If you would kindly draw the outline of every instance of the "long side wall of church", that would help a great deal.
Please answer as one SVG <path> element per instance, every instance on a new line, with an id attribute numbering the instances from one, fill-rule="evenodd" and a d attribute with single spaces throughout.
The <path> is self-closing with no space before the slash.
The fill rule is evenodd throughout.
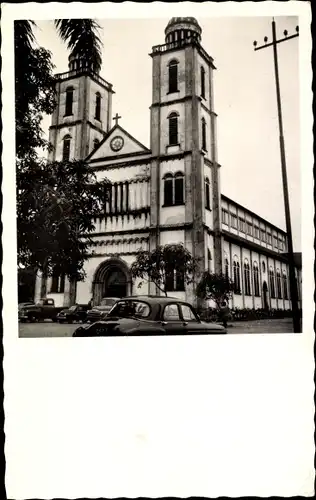
<path id="1" fill-rule="evenodd" d="M 290 309 L 290 301 L 284 298 L 283 279 L 282 281 L 283 273 L 286 273 L 287 279 L 288 298 L 289 295 L 288 265 L 276 257 L 269 257 L 263 254 L 258 251 L 254 251 L 244 246 L 240 246 L 234 243 L 224 240 L 224 262 L 228 260 L 228 273 L 232 280 L 234 279 L 234 269 L 233 271 L 234 262 L 239 263 L 240 269 L 240 294 L 234 293 L 230 303 L 230 307 L 245 308 L 263 308 L 263 287 L 264 281 L 267 285 L 268 291 L 268 304 L 270 309 Z M 259 272 L 259 296 L 255 296 L 254 289 L 254 274 L 253 269 L 257 264 Z M 246 294 L 245 277 L 244 269 L 245 264 L 249 264 L 250 276 L 250 294 Z M 272 269 L 274 277 L 275 298 L 271 297 L 269 273 Z M 280 271 L 281 281 L 282 298 L 278 297 L 277 288 L 277 281 L 276 276 Z"/>

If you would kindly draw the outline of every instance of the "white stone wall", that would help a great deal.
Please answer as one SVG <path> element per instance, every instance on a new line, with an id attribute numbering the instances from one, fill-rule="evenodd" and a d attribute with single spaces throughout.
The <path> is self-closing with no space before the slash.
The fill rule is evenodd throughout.
<path id="1" fill-rule="evenodd" d="M 185 150 L 185 133 L 186 129 L 185 116 L 185 102 L 178 102 L 167 106 L 163 106 L 160 111 L 161 115 L 161 126 L 160 145 L 160 149 L 163 154 L 167 154 L 171 152 L 176 152 Z M 179 149 L 173 146 L 169 149 L 169 123 L 168 116 L 173 112 L 178 113 L 178 137 Z"/>
<path id="2" fill-rule="evenodd" d="M 212 210 L 213 200 L 212 174 L 212 170 L 210 166 L 205 163 L 204 164 L 204 169 L 203 190 L 203 208 L 204 206 L 203 215 L 204 223 L 206 224 L 208 228 L 213 229 L 213 214 Z M 209 179 L 210 183 L 209 187 L 210 195 L 210 206 L 211 210 L 206 209 L 205 206 L 206 201 L 205 196 L 205 182 L 204 182 L 206 177 Z"/>
<path id="3" fill-rule="evenodd" d="M 168 230 L 164 231 L 160 231 L 160 245 L 175 244 L 180 244 L 184 245 L 185 243 L 185 235 L 184 230 Z"/>
<path id="4" fill-rule="evenodd" d="M 96 140 L 98 140 L 100 144 L 104 137 L 104 134 L 101 132 L 90 127 L 89 126 L 87 132 L 88 138 L 88 142 L 89 146 L 88 153 L 89 154 L 95 149 L 96 149 L 94 142 Z"/>
<path id="5" fill-rule="evenodd" d="M 83 118 L 80 107 L 83 102 L 83 97 L 85 81 L 85 76 L 80 76 L 73 79 L 66 80 L 61 82 L 60 87 L 60 96 L 59 105 L 58 112 L 59 110 L 58 119 L 58 123 L 66 124 L 70 121 L 78 120 Z M 68 87 L 73 87 L 73 115 L 65 117 L 66 105 L 66 92 Z"/>
<path id="6" fill-rule="evenodd" d="M 98 267 L 104 262 L 111 258 L 111 254 L 106 254 L 108 255 L 96 256 L 91 258 L 86 262 L 84 267 L 86 274 L 85 280 L 77 283 L 77 303 L 88 303 L 92 296 L 92 285 L 95 273 Z M 149 293 L 148 283 L 144 282 L 141 288 L 137 287 L 141 280 L 137 280 L 133 283 L 132 292 L 133 295 L 145 295 Z M 120 257 L 130 269 L 132 264 L 136 257 L 136 254 L 131 255 L 127 255 L 121 254 Z"/>
<path id="7" fill-rule="evenodd" d="M 109 166 L 112 168 L 107 168 L 107 162 L 101 162 L 99 163 L 93 163 L 92 166 L 97 167 L 104 166 L 104 170 L 96 170 L 95 173 L 97 180 L 100 181 L 106 178 L 111 182 L 120 182 L 128 180 L 136 180 L 138 176 L 145 176 L 150 174 L 150 163 L 146 164 L 133 165 L 127 166 L 121 166 L 118 164 L 116 168 L 116 163 L 112 162 Z"/>
<path id="8" fill-rule="evenodd" d="M 212 158 L 211 143 L 212 139 L 211 128 L 211 122 L 210 115 L 201 105 L 200 124 L 199 122 L 200 132 L 200 147 L 202 150 L 202 118 L 204 118 L 206 125 L 206 152 L 204 149 L 205 158 L 211 160 Z M 207 83 L 206 86 L 208 87 Z"/>
<path id="9" fill-rule="evenodd" d="M 185 93 L 185 53 L 183 49 L 182 50 L 169 52 L 161 55 L 161 65 L 160 69 L 161 73 L 161 102 L 167 102 L 174 99 L 178 99 L 184 97 Z M 178 92 L 170 94 L 168 94 L 169 88 L 169 68 L 168 63 L 173 60 L 177 60 L 179 64 L 178 65 Z"/>
<path id="10" fill-rule="evenodd" d="M 92 80 L 90 80 L 89 91 L 89 97 L 88 101 L 89 103 L 88 118 L 91 123 L 95 126 L 103 128 L 105 131 L 108 130 L 108 120 L 109 96 L 109 92 L 99 85 L 99 84 Z M 100 121 L 95 119 L 95 112 L 96 94 L 98 91 L 101 95 L 101 102 L 100 117 Z M 109 118 L 112 120 L 112 117 Z"/>
<path id="11" fill-rule="evenodd" d="M 228 224 L 223 224 L 223 216 L 222 219 L 222 229 L 228 231 L 233 234 L 235 234 L 246 240 L 257 244 L 278 253 L 282 253 L 286 252 L 286 241 L 285 234 L 282 230 L 278 230 L 273 226 L 257 217 L 246 209 L 242 208 L 230 201 L 226 201 L 225 197 L 222 201 L 222 210 L 226 210 L 229 214 L 228 219 Z M 237 217 L 237 229 L 233 228 L 231 214 L 235 214 Z M 239 218 L 242 218 L 245 222 L 245 228 L 243 232 L 240 227 Z M 249 234 L 247 228 L 247 222 L 252 225 L 252 234 Z M 272 244 L 268 243 L 267 234 L 270 233 L 272 238 Z M 278 242 L 277 247 L 274 242 L 274 237 L 276 237 Z M 256 227 L 260 230 L 256 235 L 255 227 Z M 262 237 L 262 229 L 266 236 Z M 283 246 L 279 244 L 281 239 Z"/>
<path id="12" fill-rule="evenodd" d="M 237 245 L 239 244 L 231 243 L 226 240 L 224 242 L 224 265 L 226 257 L 229 263 L 229 275 L 233 280 L 233 266 L 234 256 L 237 256 L 240 266 L 241 295 L 235 293 L 230 303 L 230 307 L 247 308 L 263 308 L 262 288 L 264 281 L 267 283 L 269 308 L 290 309 L 290 300 L 284 300 L 282 275 L 285 270 L 288 280 L 288 297 L 289 295 L 289 280 L 288 265 L 277 258 L 268 257 L 258 251 L 253 251 L 248 248 Z M 251 295 L 245 295 L 244 278 L 244 264 L 246 258 L 249 262 L 250 268 Z M 259 275 L 259 287 L 260 297 L 254 297 L 253 266 L 254 262 L 258 263 Z M 268 270 L 271 265 L 273 267 L 275 280 L 275 298 L 271 298 L 271 294 Z M 281 281 L 282 298 L 277 298 L 277 292 L 276 271 L 280 269 Z"/>
<path id="13" fill-rule="evenodd" d="M 209 108 L 210 108 L 210 102 L 209 87 L 210 73 L 208 65 L 205 61 L 201 56 L 200 54 L 197 54 L 197 60 L 195 76 L 196 80 L 196 85 L 197 93 L 200 97 L 201 93 L 201 87 L 200 68 L 202 65 L 205 71 L 205 98 L 202 102 Z"/>
<path id="14" fill-rule="evenodd" d="M 171 224 L 177 224 L 185 222 L 185 205 L 172 206 L 164 207 L 164 176 L 169 173 L 174 175 L 177 172 L 181 172 L 185 175 L 184 163 L 184 159 L 175 159 L 173 160 L 161 162 L 160 167 L 160 178 L 161 182 L 160 197 L 160 225 Z M 184 202 L 185 200 L 185 183 L 189 181 L 184 176 Z"/>
<path id="15" fill-rule="evenodd" d="M 64 302 L 64 293 L 47 293 L 47 298 L 55 300 L 54 301 L 55 307 L 62 307 Z"/>

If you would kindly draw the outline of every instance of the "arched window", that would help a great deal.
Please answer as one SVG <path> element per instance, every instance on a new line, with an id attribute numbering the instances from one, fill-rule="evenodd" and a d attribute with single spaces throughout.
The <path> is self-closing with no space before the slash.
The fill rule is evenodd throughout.
<path id="1" fill-rule="evenodd" d="M 247 258 L 244 263 L 244 282 L 245 294 L 247 295 L 251 295 L 250 276 L 250 269 L 249 264 Z"/>
<path id="2" fill-rule="evenodd" d="M 288 300 L 288 290 L 287 275 L 285 271 L 283 271 L 283 295 L 285 300 Z"/>
<path id="3" fill-rule="evenodd" d="M 240 265 L 237 259 L 238 258 L 234 258 L 233 266 L 234 282 L 234 293 L 239 294 L 241 293 L 240 282 Z"/>
<path id="4" fill-rule="evenodd" d="M 177 145 L 178 143 L 178 115 L 175 111 L 169 115 L 168 120 L 169 118 L 169 145 Z"/>
<path id="5" fill-rule="evenodd" d="M 266 272 L 266 268 L 265 263 L 266 262 L 262 261 L 261 265 L 262 269 L 262 272 L 265 273 Z"/>
<path id="6" fill-rule="evenodd" d="M 169 70 L 169 88 L 168 93 L 173 93 L 178 91 L 178 61 L 177 60 L 173 60 L 168 63 Z"/>
<path id="7" fill-rule="evenodd" d="M 260 296 L 259 276 L 259 270 L 257 262 L 254 262 L 253 265 L 253 271 L 254 289 L 254 295 L 256 296 Z"/>
<path id="8" fill-rule="evenodd" d="M 201 82 L 201 97 L 205 99 L 205 71 L 203 66 L 201 66 L 200 74 Z"/>
<path id="9" fill-rule="evenodd" d="M 59 293 L 64 293 L 65 283 L 65 276 L 63 273 L 60 277 L 59 282 Z"/>
<path id="10" fill-rule="evenodd" d="M 225 275 L 227 279 L 229 276 L 229 262 L 227 258 L 225 258 Z"/>
<path id="11" fill-rule="evenodd" d="M 276 274 L 277 291 L 277 297 L 281 299 L 282 297 L 282 293 L 281 278 L 280 271 L 278 268 Z"/>
<path id="12" fill-rule="evenodd" d="M 165 288 L 167 292 L 180 291 L 184 291 L 185 289 L 185 285 L 184 276 L 183 272 L 179 271 L 180 270 L 175 270 L 173 266 L 169 266 L 171 267 L 166 271 L 165 286 Z"/>
<path id="13" fill-rule="evenodd" d="M 210 249 L 207 250 L 208 267 L 208 272 L 211 272 L 211 265 L 212 257 Z"/>
<path id="14" fill-rule="evenodd" d="M 205 179 L 205 208 L 209 210 L 210 210 L 210 182 L 207 176 Z"/>
<path id="15" fill-rule="evenodd" d="M 101 95 L 98 91 L 96 94 L 95 111 L 95 119 L 96 119 L 100 121 L 101 109 Z"/>
<path id="16" fill-rule="evenodd" d="M 66 135 L 63 140 L 63 148 L 62 157 L 62 161 L 69 161 L 70 157 L 71 135 Z"/>
<path id="17" fill-rule="evenodd" d="M 184 202 L 184 174 L 181 172 L 179 172 L 175 174 L 174 181 L 174 204 L 177 205 L 182 205 Z"/>
<path id="18" fill-rule="evenodd" d="M 165 289 L 167 292 L 174 291 L 174 270 L 171 268 L 172 269 L 166 270 L 165 279 Z"/>
<path id="19" fill-rule="evenodd" d="M 50 292 L 53 293 L 64 293 L 65 281 L 65 276 L 64 274 L 60 274 L 55 268 L 53 271 L 51 284 L 51 288 Z"/>
<path id="20" fill-rule="evenodd" d="M 269 272 L 269 276 L 270 292 L 271 298 L 275 298 L 275 283 L 274 272 L 272 267 L 270 267 Z"/>
<path id="21" fill-rule="evenodd" d="M 175 291 L 183 291 L 185 290 L 184 273 L 178 270 L 175 274 L 176 281 L 175 286 Z"/>
<path id="22" fill-rule="evenodd" d="M 202 149 L 205 151 L 207 151 L 206 142 L 206 122 L 204 118 L 204 116 L 201 121 L 202 127 Z"/>
<path id="23" fill-rule="evenodd" d="M 74 91 L 73 87 L 68 87 L 66 90 L 66 97 L 65 112 L 65 116 L 69 116 L 73 114 L 73 93 Z"/>
<path id="24" fill-rule="evenodd" d="M 94 148 L 92 149 L 96 149 L 100 142 L 99 139 L 95 138 L 97 139 L 94 139 L 93 144 L 94 144 Z"/>
<path id="25" fill-rule="evenodd" d="M 166 174 L 164 178 L 164 206 L 169 206 L 173 205 L 173 175 L 171 174 Z"/>
<path id="26" fill-rule="evenodd" d="M 184 175 L 182 172 L 178 172 L 174 175 L 168 172 L 164 177 L 164 206 L 179 205 L 184 204 Z"/>

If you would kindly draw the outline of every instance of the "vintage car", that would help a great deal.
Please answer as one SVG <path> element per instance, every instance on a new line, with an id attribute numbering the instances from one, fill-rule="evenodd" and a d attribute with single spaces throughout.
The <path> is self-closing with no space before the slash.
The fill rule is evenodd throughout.
<path id="1" fill-rule="evenodd" d="M 221 334 L 227 333 L 226 329 L 220 325 L 201 321 L 194 308 L 188 303 L 171 297 L 149 296 L 136 296 L 121 299 L 116 303 L 106 317 L 102 320 L 91 325 L 79 327 L 73 334 L 73 337 L 118 336 L 162 335 Z"/>
<path id="2" fill-rule="evenodd" d="M 87 314 L 86 321 L 89 323 L 93 323 L 102 319 L 107 315 L 112 308 L 115 303 L 120 299 L 116 297 L 107 297 L 102 299 L 101 304 L 98 306 L 94 306 Z"/>
<path id="3" fill-rule="evenodd" d="M 44 298 L 39 300 L 36 304 L 25 305 L 25 306 L 19 309 L 18 314 L 19 321 L 22 322 L 31 321 L 29 322 L 39 321 L 43 321 L 49 319 L 55 322 L 57 321 L 57 315 L 64 307 L 56 307 L 55 304 L 54 299 L 50 298 Z"/>
<path id="4" fill-rule="evenodd" d="M 87 304 L 77 304 L 65 309 L 64 309 L 59 313 L 57 315 L 57 321 L 60 323 L 86 322 L 86 319 L 87 313 L 90 308 L 91 307 Z"/>

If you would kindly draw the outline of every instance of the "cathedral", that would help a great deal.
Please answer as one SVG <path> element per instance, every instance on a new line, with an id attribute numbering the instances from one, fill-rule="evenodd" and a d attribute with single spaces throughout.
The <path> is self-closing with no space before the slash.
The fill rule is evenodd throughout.
<path id="1" fill-rule="evenodd" d="M 90 259 L 85 264 L 86 279 L 82 282 L 70 283 L 64 276 L 52 276 L 45 282 L 46 296 L 55 300 L 55 304 L 68 306 L 72 303 L 88 303 L 92 298 L 94 305 L 99 304 L 103 297 L 121 297 L 134 294 L 156 294 L 157 290 L 152 283 L 144 283 L 141 288 L 131 279 L 130 268 L 139 250 L 152 250 L 159 245 L 182 243 L 200 263 L 201 273 L 205 270 L 227 273 L 234 282 L 234 292 L 230 307 L 290 309 L 286 232 L 221 193 L 220 172 L 221 168 L 217 156 L 216 124 L 217 118 L 213 96 L 213 84 L 214 60 L 202 46 L 202 30 L 195 18 L 189 17 L 171 18 L 165 29 L 165 43 L 153 47 L 150 55 L 152 59 L 152 103 L 150 107 L 150 149 L 142 144 L 121 126 L 120 117 L 116 112 L 113 120 L 112 105 L 113 86 L 101 77 L 94 69 L 70 57 L 68 71 L 57 75 L 57 105 L 53 114 L 49 137 L 53 148 L 49 158 L 53 160 L 86 159 L 99 180 L 106 178 L 112 183 L 104 215 L 96 220 Z M 195 303 L 195 284 L 185 286 L 182 280 L 176 278 L 168 286 L 170 295 Z M 36 281 L 35 300 L 40 298 L 43 277 Z M 301 270 L 299 262 L 296 269 L 299 294 L 301 298 Z"/>

